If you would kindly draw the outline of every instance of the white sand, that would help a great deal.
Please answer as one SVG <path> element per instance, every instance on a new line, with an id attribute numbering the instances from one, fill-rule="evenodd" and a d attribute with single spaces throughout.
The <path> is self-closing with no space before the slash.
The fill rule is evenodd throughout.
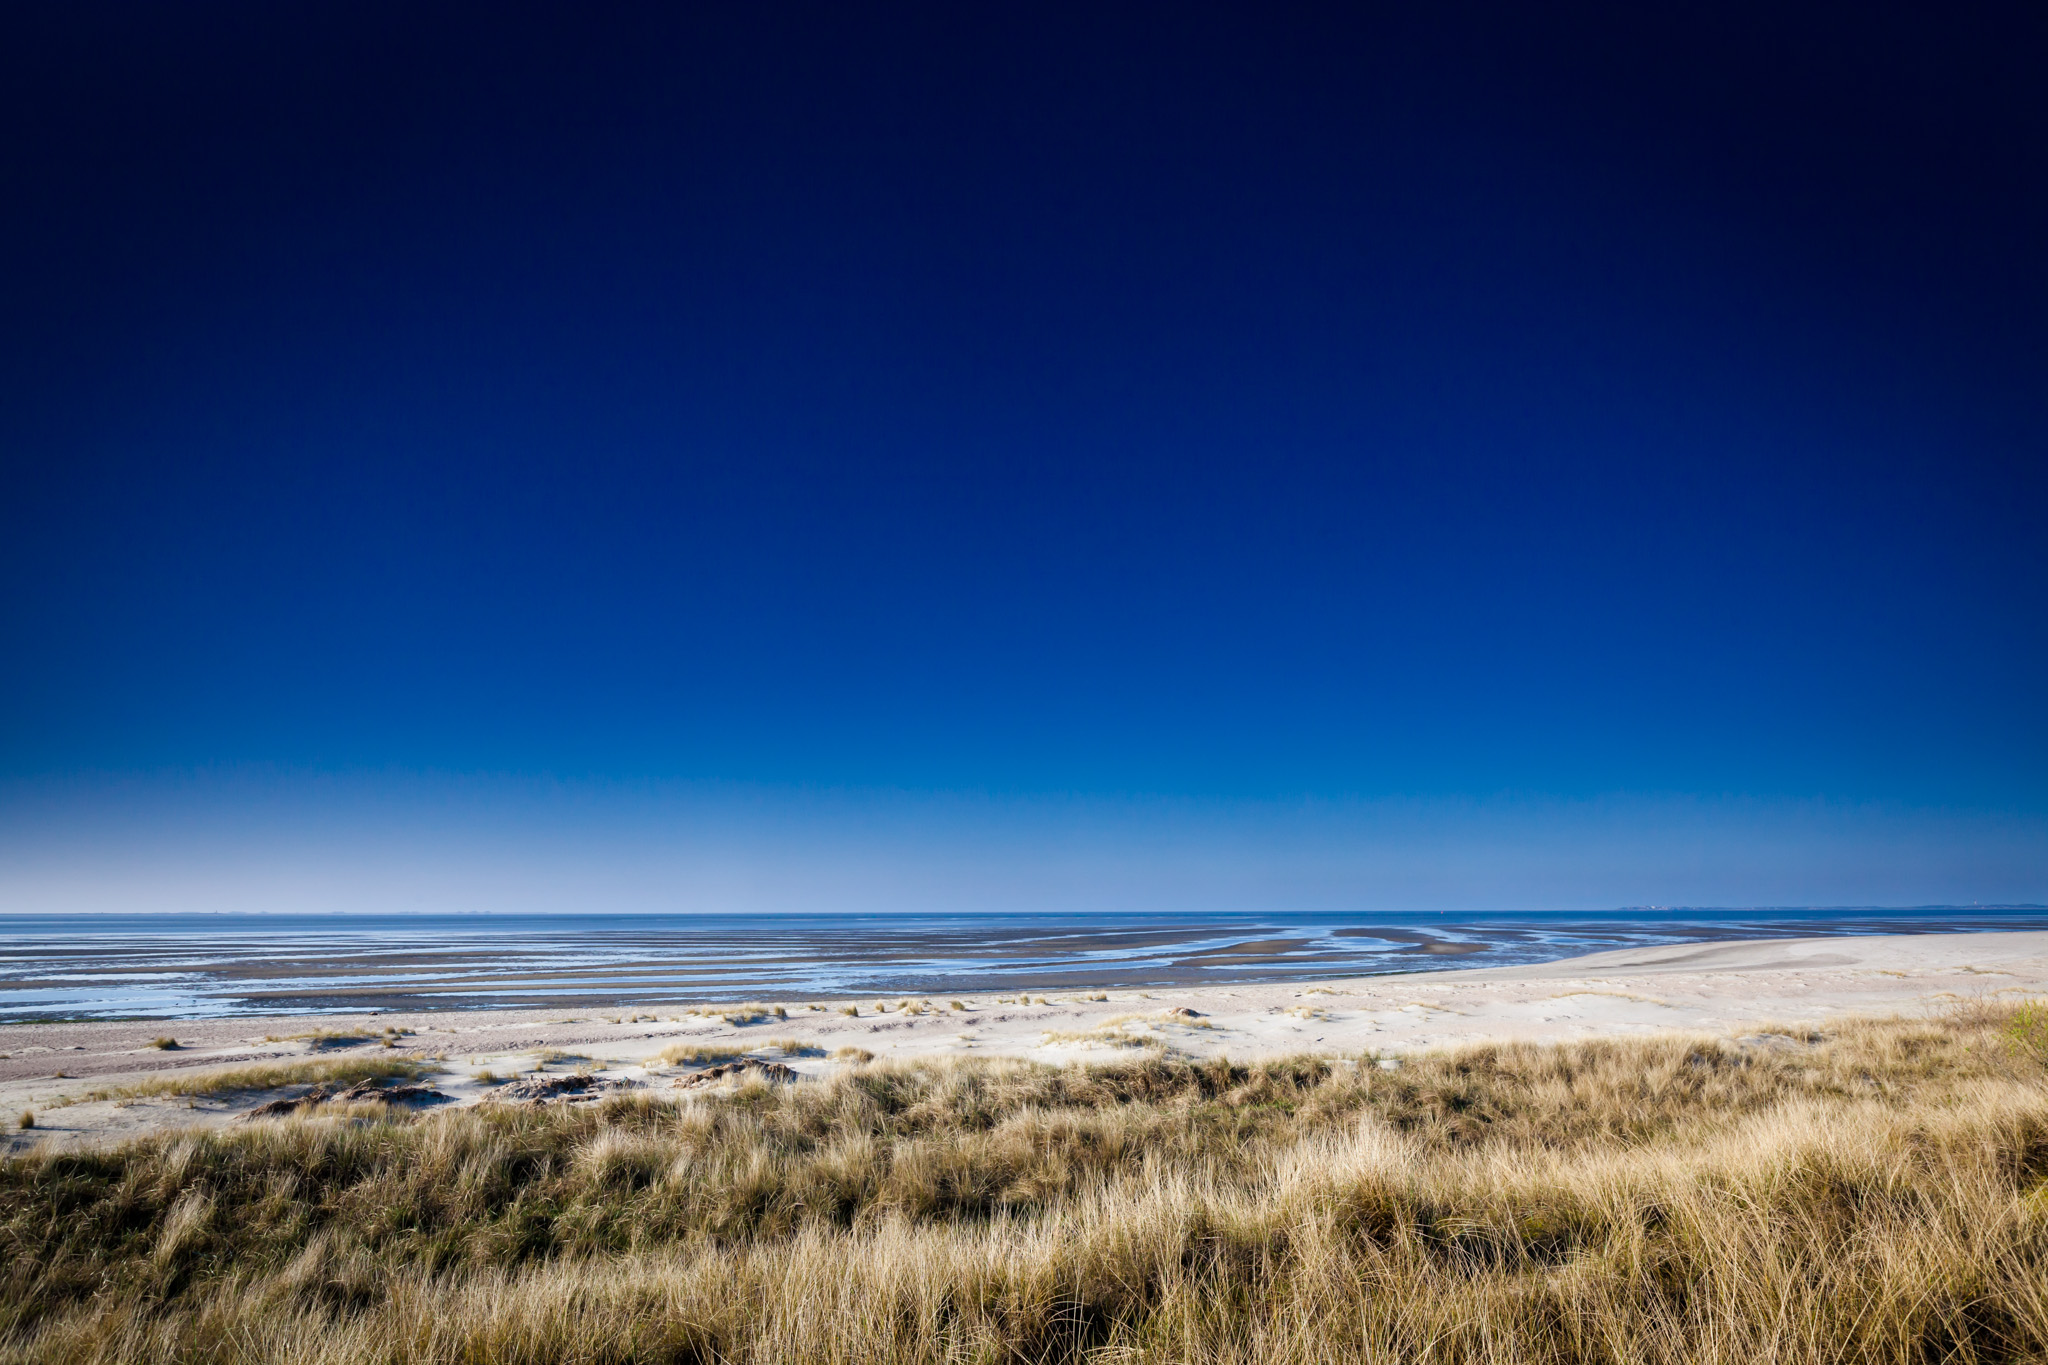
<path id="1" fill-rule="evenodd" d="M 13 1151 L 115 1139 L 159 1128 L 223 1125 L 273 1094 L 215 1098 L 82 1101 L 83 1094 L 183 1071 L 306 1059 L 315 1054 L 309 1031 L 408 1029 L 391 1049 L 374 1042 L 322 1051 L 320 1056 L 446 1057 L 436 1085 L 458 1104 L 475 1103 L 490 1091 L 474 1075 L 532 1070 L 544 1048 L 573 1055 L 548 1066 L 555 1073 L 581 1066 L 666 1093 L 687 1070 L 644 1065 L 672 1042 L 729 1046 L 779 1058 L 769 1039 L 791 1039 L 826 1052 L 854 1046 L 886 1059 L 971 1054 L 1067 1062 L 1133 1055 L 1117 1039 L 1155 1040 L 1179 1054 L 1249 1059 L 1302 1052 L 1384 1056 L 1484 1039 L 1560 1040 L 1595 1035 L 1682 1031 L 1737 1035 L 1775 1026 L 1811 1028 L 1845 1015 L 1924 1014 L 1964 1000 L 2048 993 L 2048 931 L 1732 942 L 1616 951 L 1532 966 L 1371 977 L 1335 982 L 1108 992 L 1102 1001 L 1074 991 L 961 998 L 962 1010 L 935 996 L 921 1015 L 862 999 L 857 1018 L 841 1013 L 843 1002 L 788 1006 L 788 1017 L 740 1026 L 670 1006 L 588 1012 L 512 1011 L 261 1018 L 165 1023 L 26 1024 L 0 1027 L 0 1105 Z M 806 1074 L 825 1075 L 842 1063 L 814 1055 L 787 1059 Z M 32 1107 L 37 1127 L 16 1133 L 14 1116 Z M 180 1041 L 176 1052 L 147 1046 L 162 1033 Z"/>

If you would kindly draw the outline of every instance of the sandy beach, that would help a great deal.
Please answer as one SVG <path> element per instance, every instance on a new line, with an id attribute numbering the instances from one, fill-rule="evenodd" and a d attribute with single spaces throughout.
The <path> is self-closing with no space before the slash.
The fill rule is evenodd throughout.
<path id="1" fill-rule="evenodd" d="M 354 1059 L 415 1060 L 433 1068 L 439 1108 L 487 1102 L 504 1076 L 581 1073 L 616 1087 L 672 1091 L 724 1052 L 780 1061 L 804 1076 L 824 1076 L 867 1053 L 881 1060 L 958 1056 L 1016 1057 L 1054 1063 L 1106 1060 L 1143 1048 L 1243 1060 L 1302 1053 L 1381 1058 L 1486 1039 L 1542 1041 L 1680 1030 L 1738 1037 L 1778 1029 L 1824 1029 L 1833 1017 L 1925 1014 L 1969 1000 L 2048 994 L 2048 932 L 1987 933 L 1724 942 L 1610 952 L 1530 966 L 1379 976 L 1346 981 L 1144 991 L 1061 991 L 877 1001 L 756 1002 L 753 1011 L 644 1007 L 629 1012 L 483 1011 L 14 1025 L 0 1029 L 0 1096 L 12 1151 L 114 1140 L 158 1129 L 215 1126 L 242 1120 L 253 1107 L 309 1086 L 195 1095 L 132 1093 L 190 1073 Z M 705 1063 L 666 1063 L 657 1054 L 690 1046 L 704 1050 Z M 16 1131 L 13 1116 L 33 1110 L 34 1128 Z"/>

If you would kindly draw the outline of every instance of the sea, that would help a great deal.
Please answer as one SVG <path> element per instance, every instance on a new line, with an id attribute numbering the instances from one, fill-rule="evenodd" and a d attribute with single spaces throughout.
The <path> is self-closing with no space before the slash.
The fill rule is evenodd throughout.
<path id="1" fill-rule="evenodd" d="M 1441 913 L 959 914 L 953 915 L 489 914 L 0 914 L 0 1021 L 222 1017 L 253 1014 L 535 1008 L 634 1007 L 750 1000 L 785 1001 L 1322 980 L 1392 973 L 1528 964 L 1615 949 L 1720 940 L 2048 929 L 2048 905 L 1887 908 L 1619 908 L 1597 912 Z"/>

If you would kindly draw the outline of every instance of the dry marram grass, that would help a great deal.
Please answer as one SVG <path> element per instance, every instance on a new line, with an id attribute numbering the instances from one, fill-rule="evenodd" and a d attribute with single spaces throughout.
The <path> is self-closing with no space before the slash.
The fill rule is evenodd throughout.
<path id="1" fill-rule="evenodd" d="M 122 1086 L 92 1090 L 80 1098 L 93 1101 L 180 1096 L 205 1096 L 275 1089 L 290 1085 L 326 1082 L 344 1084 L 373 1079 L 418 1079 L 434 1068 L 413 1060 L 360 1058 L 343 1060 L 264 1064 L 224 1070 L 172 1074 Z"/>
<path id="2" fill-rule="evenodd" d="M 707 1064 L 730 1061 L 744 1055 L 744 1049 L 730 1045 L 678 1043 L 664 1048 L 649 1059 L 650 1064 L 683 1065 Z"/>
<path id="3" fill-rule="evenodd" d="M 1251 1067 L 1150 1058 L 1085 1069 L 998 1062 L 866 1066 L 822 1082 L 674 1103 L 620 1098 L 592 1111 L 493 1110 L 348 1122 L 292 1120 L 202 1136 L 161 1136 L 109 1151 L 16 1158 L 0 1169 L 0 1234 L 6 1249 L 0 1358 L 28 1361 L 624 1362 L 633 1361 L 1751 1362 L 2040 1360 L 2048 1349 L 2048 1085 L 2039 1015 L 1983 1010 L 1942 1020 L 1848 1025 L 1820 1043 L 1755 1047 L 1686 1037 L 1465 1049 L 1386 1070 L 1305 1059 Z"/>

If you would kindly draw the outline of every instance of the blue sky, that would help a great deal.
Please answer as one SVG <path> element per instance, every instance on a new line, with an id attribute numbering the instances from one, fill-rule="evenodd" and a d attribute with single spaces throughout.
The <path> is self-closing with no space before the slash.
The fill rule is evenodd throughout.
<path id="1" fill-rule="evenodd" d="M 1604 910 L 1619 906 L 2008 904 L 2035 899 L 2047 841 L 2037 819 L 1869 803 L 1684 797 L 1229 800 L 1120 796 L 1039 796 L 529 778 L 243 772 L 38 783 L 0 805 L 0 885 L 12 908 L 35 911 L 776 912 L 1347 912 Z"/>
<path id="2" fill-rule="evenodd" d="M 1695 14 L 1603 6 L 989 8 L 735 10 L 23 5 L 0 23 L 0 178 L 0 631 L 0 857 L 46 894 L 92 900 L 112 850 L 170 858 L 153 830 L 191 826 L 222 882 L 287 847 L 346 850 L 367 902 L 491 886 L 478 829 L 552 831 L 565 886 L 603 862 L 609 838 L 678 847 L 717 827 L 789 908 L 861 897 L 992 904 L 1059 847 L 1067 870 L 1032 894 L 1126 904 L 1300 895 L 1348 897 L 1467 903 L 1539 893 L 1560 903 L 2048 899 L 2048 254 L 2048 107 L 2033 69 L 2039 13 L 1735 5 Z M 716 909 L 689 861 L 653 859 L 647 896 Z M 876 861 L 928 872 L 854 893 L 867 809 Z M 557 791 L 601 792 L 606 822 L 563 821 Z M 312 853 L 266 897 L 326 896 Z M 376 791 L 415 813 L 400 832 L 358 816 Z"/>

